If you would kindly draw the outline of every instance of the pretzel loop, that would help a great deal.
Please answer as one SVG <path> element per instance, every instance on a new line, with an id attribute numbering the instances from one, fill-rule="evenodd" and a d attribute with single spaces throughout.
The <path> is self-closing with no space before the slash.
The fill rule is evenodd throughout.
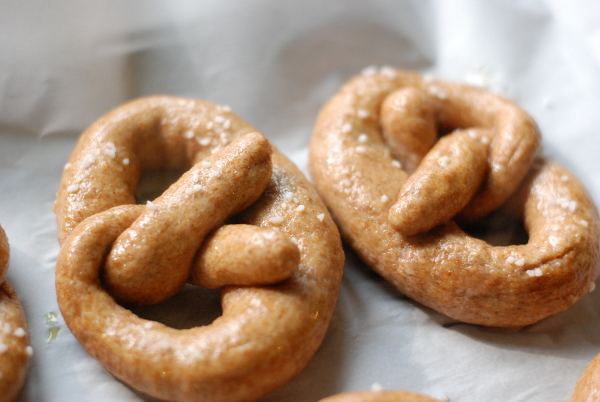
<path id="1" fill-rule="evenodd" d="M 80 139 L 65 170 L 55 205 L 61 245 L 56 274 L 57 297 L 64 321 L 83 347 L 113 374 L 143 392 L 162 399 L 184 401 L 247 401 L 256 399 L 286 382 L 306 365 L 322 341 L 333 313 L 343 269 L 343 255 L 339 233 L 314 189 L 297 168 L 268 143 L 266 139 L 229 110 L 203 101 L 169 97 L 153 97 L 137 100 L 120 107 L 93 124 Z M 212 288 L 222 287 L 222 316 L 207 325 L 181 331 L 138 317 L 118 303 L 150 304 L 172 295 L 186 282 Z M 158 168 L 189 169 L 167 191 L 145 206 L 133 205 L 135 185 L 141 169 Z"/>
<path id="2" fill-rule="evenodd" d="M 572 305 L 591 290 L 599 272 L 598 214 L 593 202 L 579 181 L 563 167 L 552 161 L 543 159 L 533 167 L 540 139 L 536 125 L 526 113 L 511 102 L 482 90 L 387 68 L 378 72 L 355 77 L 324 105 L 317 119 L 310 145 L 310 169 L 315 185 L 329 207 L 343 234 L 364 261 L 406 295 L 455 319 L 470 323 L 494 326 L 519 326 L 531 324 Z M 502 205 L 506 212 L 522 217 L 529 236 L 528 244 L 497 247 L 467 235 L 453 220 L 470 221 L 483 216 Z"/>

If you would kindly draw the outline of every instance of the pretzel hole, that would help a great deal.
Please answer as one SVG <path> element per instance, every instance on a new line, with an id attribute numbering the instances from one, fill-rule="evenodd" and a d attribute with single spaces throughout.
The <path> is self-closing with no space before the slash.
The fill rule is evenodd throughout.
<path id="1" fill-rule="evenodd" d="M 148 201 L 152 201 L 158 197 L 181 177 L 188 169 L 150 169 L 142 172 L 137 184 L 135 195 L 136 203 L 139 204 L 144 204 Z"/>
<path id="2" fill-rule="evenodd" d="M 177 294 L 163 302 L 149 306 L 142 306 L 128 307 L 132 312 L 140 317 L 145 319 L 159 322 L 169 327 L 176 329 L 188 329 L 212 324 L 214 320 L 220 317 L 223 313 L 221 305 L 221 291 L 218 289 L 207 289 L 189 284 L 186 284 Z"/>
<path id="3" fill-rule="evenodd" d="M 529 236 L 525 228 L 523 220 L 516 216 L 506 213 L 500 209 L 493 212 L 481 219 L 471 222 L 456 222 L 463 231 L 473 237 L 484 241 L 492 246 L 499 247 L 528 244 Z"/>

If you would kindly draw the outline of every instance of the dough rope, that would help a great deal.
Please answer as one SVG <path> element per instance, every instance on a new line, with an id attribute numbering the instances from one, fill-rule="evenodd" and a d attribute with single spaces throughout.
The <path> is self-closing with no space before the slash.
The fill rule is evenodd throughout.
<path id="1" fill-rule="evenodd" d="M 311 140 L 309 166 L 316 187 L 331 211 L 343 235 L 365 262 L 407 296 L 448 316 L 467 323 L 504 327 L 528 325 L 568 308 L 591 290 L 598 275 L 598 213 L 584 187 L 571 173 L 554 161 L 542 159 L 535 163 L 540 136 L 534 121 L 513 103 L 483 90 L 427 78 L 416 74 L 385 68 L 378 72 L 361 75 L 350 80 L 320 111 Z M 470 222 L 502 206 L 508 213 L 521 215 L 529 237 L 527 244 L 496 247 L 466 234 L 451 217 Z M 438 133 L 449 133 L 437 141 Z"/>
<path id="2" fill-rule="evenodd" d="M 10 249 L 6 234 L 0 225 L 0 401 L 12 401 L 16 399 L 26 379 L 28 370 L 29 360 L 33 350 L 29 344 L 29 333 L 23 309 L 16 293 L 6 278 L 9 263 Z"/>
<path id="3" fill-rule="evenodd" d="M 135 100 L 107 114 L 83 133 L 65 169 L 55 204 L 61 249 L 57 263 L 56 284 L 59 306 L 67 326 L 86 350 L 117 377 L 144 393 L 163 399 L 183 401 L 251 401 L 279 387 L 303 369 L 321 343 L 332 316 L 340 286 L 344 260 L 339 233 L 317 193 L 299 170 L 250 126 L 225 108 L 204 101 L 162 96 Z M 139 317 L 117 303 L 151 304 L 169 297 L 187 281 L 207 287 L 222 287 L 222 315 L 209 325 L 179 331 Z M 134 190 L 141 171 L 155 168 L 190 169 L 158 198 L 144 205 L 135 205 Z"/>

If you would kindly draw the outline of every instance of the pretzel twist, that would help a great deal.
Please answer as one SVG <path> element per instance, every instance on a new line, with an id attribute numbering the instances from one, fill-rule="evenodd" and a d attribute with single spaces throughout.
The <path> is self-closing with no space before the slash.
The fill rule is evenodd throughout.
<path id="1" fill-rule="evenodd" d="M 29 360 L 33 350 L 29 344 L 29 333 L 23 309 L 16 293 L 6 278 L 9 263 L 10 251 L 8 239 L 2 227 L 0 225 L 0 401 L 12 401 L 16 399 L 27 377 Z"/>
<path id="2" fill-rule="evenodd" d="M 343 253 L 338 231 L 312 186 L 292 163 L 271 146 L 267 140 L 227 109 L 203 101 L 169 97 L 152 97 L 136 100 L 117 109 L 93 124 L 81 137 L 63 175 L 55 207 L 62 246 L 57 263 L 56 282 L 58 302 L 67 326 L 89 354 L 99 360 L 109 371 L 138 390 L 162 399 L 188 401 L 252 401 L 286 382 L 307 364 L 323 339 L 333 313 L 342 275 Z M 117 303 L 150 304 L 172 296 L 186 281 L 206 287 L 222 287 L 222 315 L 211 324 L 181 331 L 139 317 Z M 134 187 L 143 168 L 190 168 L 185 174 L 159 197 L 145 206 L 134 205 Z M 237 223 L 220 226 L 226 221 Z"/>
<path id="3" fill-rule="evenodd" d="M 420 75 L 389 69 L 377 73 L 358 76 L 346 84 L 323 108 L 318 117 L 310 144 L 310 169 L 315 185 L 328 206 L 342 233 L 365 262 L 408 296 L 457 320 L 491 326 L 524 326 L 568 308 L 592 289 L 598 274 L 598 214 L 591 199 L 579 181 L 563 167 L 551 160 L 542 160 L 532 168 L 540 139 L 536 125 L 528 115 L 511 102 L 479 89 L 425 78 Z M 452 219 L 474 220 L 503 205 L 513 205 L 511 213 L 522 215 L 529 238 L 528 244 L 496 247 L 466 234 Z M 447 134 L 437 141 L 438 133 Z"/>

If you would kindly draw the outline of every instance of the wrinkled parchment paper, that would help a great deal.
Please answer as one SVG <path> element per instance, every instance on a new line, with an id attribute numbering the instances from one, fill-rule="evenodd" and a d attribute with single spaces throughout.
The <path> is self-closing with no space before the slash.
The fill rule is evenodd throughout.
<path id="1" fill-rule="evenodd" d="M 306 172 L 307 146 L 317 111 L 345 80 L 370 65 L 390 65 L 481 86 L 514 99 L 537 120 L 542 132 L 544 152 L 564 163 L 580 177 L 596 201 L 600 201 L 600 178 L 597 174 L 600 121 L 600 3 L 591 0 L 431 1 L 418 0 L 278 1 L 76 1 L 6 0 L 0 3 L 0 222 L 8 235 L 13 250 L 8 277 L 20 295 L 29 323 L 34 350 L 29 377 L 19 401 L 139 401 L 145 398 L 113 378 L 81 348 L 62 321 L 55 297 L 54 270 L 59 248 L 52 205 L 63 167 L 80 132 L 107 111 L 134 97 L 155 94 L 171 94 L 202 98 L 225 105 L 259 129 Z M 407 299 L 364 266 L 348 249 L 345 274 L 335 315 L 325 341 L 305 371 L 262 401 L 313 401 L 338 392 L 375 387 L 408 389 L 455 401 L 566 401 L 583 369 L 600 349 L 600 292 L 591 293 L 571 309 L 523 329 L 494 329 L 460 324 Z M 189 293 L 180 297 L 197 302 L 198 306 L 178 313 L 178 320 L 191 320 L 198 313 L 213 314 L 218 301 L 214 293 Z M 163 312 L 151 310 L 140 314 L 160 318 Z"/>

